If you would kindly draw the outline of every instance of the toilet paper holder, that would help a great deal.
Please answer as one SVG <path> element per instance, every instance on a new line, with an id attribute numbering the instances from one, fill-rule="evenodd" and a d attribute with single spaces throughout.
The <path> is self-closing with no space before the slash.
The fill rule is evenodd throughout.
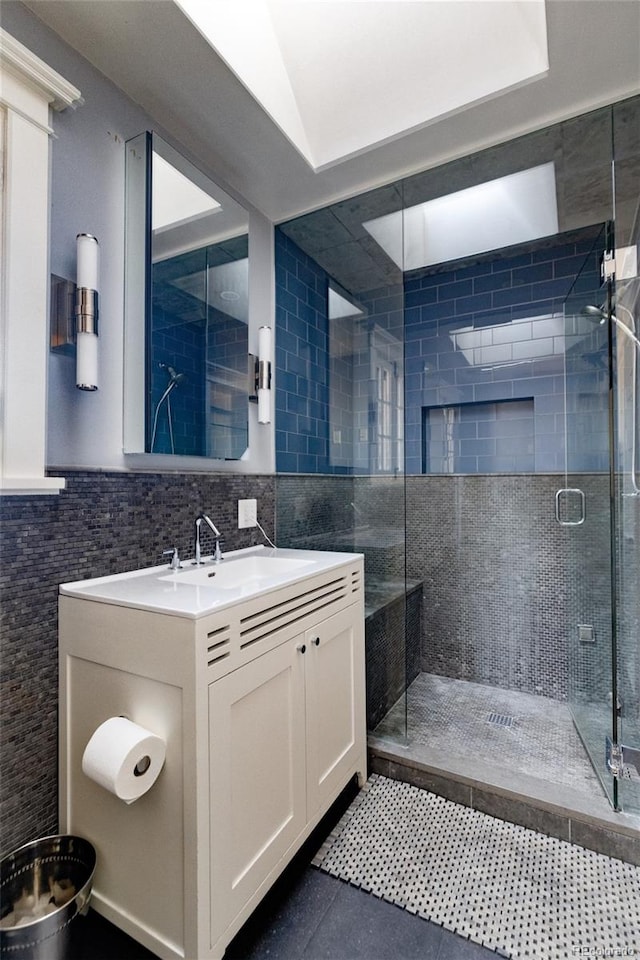
<path id="1" fill-rule="evenodd" d="M 130 804 L 139 799 L 154 785 L 164 765 L 166 754 L 166 743 L 161 737 L 124 716 L 113 716 L 104 721 L 95 729 L 86 746 L 82 758 L 82 770 L 86 776 L 125 803 Z"/>

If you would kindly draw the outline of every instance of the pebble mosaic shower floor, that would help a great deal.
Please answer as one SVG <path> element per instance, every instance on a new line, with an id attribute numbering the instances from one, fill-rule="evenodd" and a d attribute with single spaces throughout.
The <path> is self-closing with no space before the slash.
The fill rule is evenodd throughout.
<path id="1" fill-rule="evenodd" d="M 422 746 L 445 757 L 468 757 L 543 780 L 567 785 L 586 795 L 602 798 L 604 794 L 576 731 L 567 704 L 549 698 L 476 683 L 421 673 L 407 689 L 407 744 Z M 399 739 L 404 731 L 405 707 L 403 696 L 374 730 L 376 737 Z M 604 759 L 604 733 L 601 739 Z"/>
<path id="2" fill-rule="evenodd" d="M 579 957 L 640 957 L 640 868 L 496 818 L 399 781 L 373 775 L 312 861 L 322 870 L 510 958 L 530 958 L 534 960 L 561 960 Z"/>

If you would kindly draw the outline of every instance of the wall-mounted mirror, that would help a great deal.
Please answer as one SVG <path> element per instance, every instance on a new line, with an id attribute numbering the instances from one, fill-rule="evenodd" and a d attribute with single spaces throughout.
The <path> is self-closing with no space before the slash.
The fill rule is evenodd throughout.
<path id="1" fill-rule="evenodd" d="M 125 452 L 239 460 L 248 447 L 248 211 L 154 133 L 146 132 L 126 143 L 126 264 L 124 429 Z"/>

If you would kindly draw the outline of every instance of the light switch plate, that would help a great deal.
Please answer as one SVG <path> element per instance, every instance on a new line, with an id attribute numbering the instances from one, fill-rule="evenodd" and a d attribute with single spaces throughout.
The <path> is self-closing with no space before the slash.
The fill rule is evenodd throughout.
<path id="1" fill-rule="evenodd" d="M 257 524 L 257 499 L 238 500 L 238 528 L 241 529 L 255 527 Z"/>

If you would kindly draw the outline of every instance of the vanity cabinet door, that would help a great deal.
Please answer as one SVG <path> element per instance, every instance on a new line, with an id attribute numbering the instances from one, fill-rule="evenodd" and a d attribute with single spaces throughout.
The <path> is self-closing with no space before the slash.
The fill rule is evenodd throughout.
<path id="1" fill-rule="evenodd" d="M 303 829 L 306 822 L 304 683 L 305 658 L 298 643 L 284 643 L 209 686 L 211 886 L 211 935 L 213 943 L 259 888 Z"/>
<path id="2" fill-rule="evenodd" d="M 364 633 L 362 617 L 351 607 L 327 619 L 305 634 L 307 758 L 307 815 L 309 820 L 319 808 L 332 802 L 343 787 L 353 766 L 361 757 L 365 741 L 364 664 Z"/>

